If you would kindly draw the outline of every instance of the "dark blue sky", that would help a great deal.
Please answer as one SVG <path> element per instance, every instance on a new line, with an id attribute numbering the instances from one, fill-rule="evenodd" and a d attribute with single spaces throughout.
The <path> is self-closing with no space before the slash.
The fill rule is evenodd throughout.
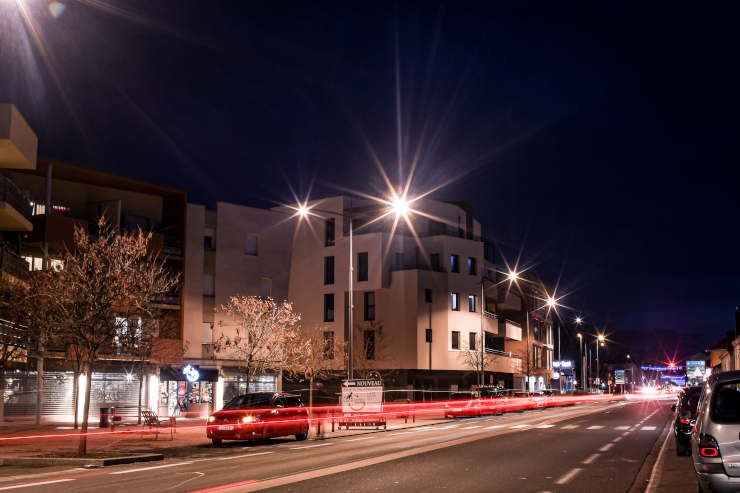
<path id="1" fill-rule="evenodd" d="M 713 343 L 732 327 L 734 307 L 740 303 L 738 244 L 738 92 L 740 7 L 731 3 L 614 4 L 553 2 L 448 2 L 330 2 L 62 1 L 66 8 L 55 18 L 44 0 L 25 0 L 25 21 L 14 1 L 0 5 L 0 101 L 15 103 L 38 134 L 41 154 L 187 188 L 191 201 L 210 205 L 217 200 L 260 206 L 292 202 L 291 186 L 302 198 L 311 188 L 311 199 L 348 190 L 376 194 L 386 189 L 372 155 L 377 157 L 394 180 L 406 181 L 414 160 L 418 163 L 411 190 L 421 192 L 444 185 L 433 198 L 471 202 L 487 236 L 496 240 L 506 260 L 520 262 L 569 295 L 563 302 L 597 322 L 609 321 L 622 330 L 675 331 L 688 355 Z M 675 347 L 677 338 L 658 332 L 661 342 Z M 398 158 L 397 115 L 401 121 L 401 167 Z"/>

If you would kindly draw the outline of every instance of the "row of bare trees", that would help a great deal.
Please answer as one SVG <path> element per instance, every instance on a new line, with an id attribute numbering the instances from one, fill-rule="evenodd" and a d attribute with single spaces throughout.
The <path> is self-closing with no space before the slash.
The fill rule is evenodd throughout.
<path id="1" fill-rule="evenodd" d="M 63 250 L 55 261 L 49 269 L 30 272 L 28 279 L 19 280 L 3 274 L 0 290 L 0 312 L 2 316 L 2 328 L 0 332 L 0 384 L 5 370 L 10 364 L 27 358 L 29 349 L 35 351 L 39 360 L 48 351 L 63 352 L 74 371 L 75 396 L 83 402 L 79 454 L 85 454 L 92 378 L 93 371 L 100 370 L 105 355 L 125 352 L 134 367 L 150 361 L 157 349 L 157 339 L 166 332 L 169 321 L 165 311 L 159 308 L 161 300 L 179 284 L 179 273 L 169 269 L 149 248 L 151 233 L 118 231 L 107 226 L 101 218 L 99 234 L 91 238 L 87 230 L 75 228 L 73 246 Z M 84 374 L 85 388 L 77 388 Z M 138 372 L 140 380 L 144 378 L 143 368 Z M 75 411 L 75 426 L 79 425 Z M 74 410 L 78 409 L 79 403 L 75 402 Z"/>

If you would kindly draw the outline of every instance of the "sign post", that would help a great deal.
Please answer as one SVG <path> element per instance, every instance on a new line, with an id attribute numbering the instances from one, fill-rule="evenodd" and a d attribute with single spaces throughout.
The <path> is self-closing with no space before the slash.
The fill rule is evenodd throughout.
<path id="1" fill-rule="evenodd" d="M 374 426 L 378 429 L 382 426 L 386 428 L 386 420 L 382 413 L 384 396 L 382 379 L 362 379 L 360 380 L 346 380 L 342 382 L 342 412 L 344 416 L 338 424 L 340 430 L 343 425 L 347 430 L 351 426 L 367 427 Z"/>

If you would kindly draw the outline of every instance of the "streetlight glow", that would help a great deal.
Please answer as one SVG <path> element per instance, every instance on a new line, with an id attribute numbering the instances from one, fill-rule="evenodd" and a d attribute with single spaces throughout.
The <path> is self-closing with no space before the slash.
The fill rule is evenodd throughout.
<path id="1" fill-rule="evenodd" d="M 304 205 L 300 205 L 297 210 L 299 216 L 300 215 L 301 217 L 305 217 L 307 216 L 309 211 L 307 207 Z"/>
<path id="2" fill-rule="evenodd" d="M 393 199 L 391 204 L 391 208 L 397 216 L 404 215 L 408 212 L 409 207 L 407 202 L 401 197 L 397 197 Z"/>
<path id="3" fill-rule="evenodd" d="M 583 320 L 579 317 L 576 318 L 576 323 L 580 324 L 582 321 Z"/>
<path id="4" fill-rule="evenodd" d="M 516 272 L 510 271 L 508 275 L 508 279 L 511 281 L 515 281 L 518 279 L 518 275 Z"/>
<path id="5" fill-rule="evenodd" d="M 598 338 L 599 341 L 604 341 L 604 337 L 603 335 L 599 335 Z"/>
<path id="6" fill-rule="evenodd" d="M 547 303 L 548 306 L 550 307 L 554 307 L 556 304 L 555 300 L 552 298 L 548 298 Z"/>

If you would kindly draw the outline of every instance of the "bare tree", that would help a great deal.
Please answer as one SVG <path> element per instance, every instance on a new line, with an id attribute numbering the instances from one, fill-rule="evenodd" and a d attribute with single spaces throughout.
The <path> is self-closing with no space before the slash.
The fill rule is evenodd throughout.
<path id="1" fill-rule="evenodd" d="M 316 325 L 312 328 L 300 330 L 300 335 L 303 350 L 300 354 L 296 354 L 295 373 L 298 379 L 309 383 L 309 413 L 313 406 L 313 394 L 315 380 L 326 380 L 330 378 L 339 376 L 345 368 L 346 358 L 345 344 L 335 339 L 334 332 L 328 331 L 326 327 Z"/>
<path id="2" fill-rule="evenodd" d="M 384 372 L 383 367 L 388 368 L 391 362 L 390 350 L 392 342 L 384 329 L 381 321 L 371 321 L 366 324 L 356 323 L 353 339 L 353 369 L 355 374 L 361 378 L 365 378 L 366 374 L 371 371 L 377 371 Z M 385 373 L 391 373 L 386 370 Z"/>
<path id="3" fill-rule="evenodd" d="M 237 295 L 232 297 L 226 305 L 216 312 L 224 315 L 229 321 L 219 320 L 219 326 L 223 328 L 233 328 L 232 334 L 222 333 L 213 343 L 214 358 L 219 352 L 237 363 L 246 376 L 248 394 L 250 390 L 251 379 L 255 376 L 263 375 L 270 371 L 290 374 L 294 373 L 297 356 L 305 353 L 304 343 L 300 337 L 298 323 L 300 315 L 294 312 L 291 304 L 286 301 L 279 304 L 272 299 L 264 299 L 254 296 Z"/>
<path id="4" fill-rule="evenodd" d="M 526 379 L 526 385 L 525 387 L 527 391 L 532 391 L 529 387 L 530 378 L 534 376 L 538 376 L 544 373 L 545 369 L 546 369 L 541 358 L 537 358 L 535 354 L 532 350 L 531 344 L 528 344 L 525 348 L 522 358 L 515 363 L 515 371 L 525 375 Z"/>
<path id="5" fill-rule="evenodd" d="M 164 262 L 160 262 L 147 251 L 152 234 L 119 232 L 105 225 L 105 219 L 101 218 L 98 224 L 100 229 L 97 239 L 91 239 L 87 231 L 76 226 L 74 235 L 75 251 L 66 250 L 62 252 L 59 267 L 42 272 L 46 279 L 43 285 L 44 293 L 51 301 L 51 306 L 60 322 L 65 343 L 71 356 L 79 365 L 78 371 L 87 377 L 84 392 L 79 392 L 84 397 L 82 427 L 78 452 L 85 455 L 92 374 L 100 352 L 108 350 L 114 345 L 115 337 L 128 328 L 125 322 L 133 317 L 145 317 L 152 312 L 152 305 L 178 282 L 179 274 L 165 269 Z"/>
<path id="6" fill-rule="evenodd" d="M 458 355 L 458 359 L 460 362 L 469 373 L 474 373 L 478 375 L 487 370 L 491 370 L 499 360 L 501 356 L 480 351 L 483 347 L 480 335 L 476 333 L 475 340 L 475 347 L 472 349 L 468 343 L 463 342 L 462 348 Z"/>

